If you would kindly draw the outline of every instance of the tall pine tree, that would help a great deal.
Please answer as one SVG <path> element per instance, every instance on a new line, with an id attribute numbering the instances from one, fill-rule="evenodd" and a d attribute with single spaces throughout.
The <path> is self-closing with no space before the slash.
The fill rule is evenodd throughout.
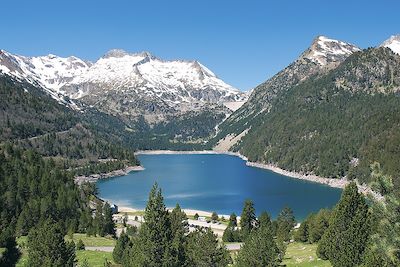
<path id="1" fill-rule="evenodd" d="M 242 211 L 240 223 L 242 236 L 243 236 L 243 241 L 249 235 L 253 228 L 255 228 L 257 224 L 254 205 L 252 201 L 250 200 L 246 200 L 244 204 L 243 211 Z"/>
<path id="2" fill-rule="evenodd" d="M 144 218 L 145 222 L 141 225 L 138 241 L 138 246 L 139 250 L 142 255 L 138 255 L 137 259 L 144 262 L 139 262 L 138 266 L 170 266 L 172 259 L 169 249 L 170 249 L 172 237 L 171 224 L 168 212 L 165 206 L 161 191 L 156 182 L 150 192 L 149 197 L 145 211 Z"/>
<path id="3" fill-rule="evenodd" d="M 64 240 L 64 235 L 61 231 L 58 225 L 51 220 L 47 220 L 42 222 L 36 227 L 29 232 L 28 239 L 29 255 L 28 262 L 28 266 L 37 267 L 58 267 L 73 266 L 75 259 L 74 246 L 71 244 L 66 244 Z"/>
<path id="4" fill-rule="evenodd" d="M 238 255 L 237 262 L 237 266 L 242 267 L 252 266 L 256 267 L 273 266 L 279 266 L 280 263 L 279 250 L 274 240 L 272 232 L 272 224 L 269 215 L 265 212 L 263 212 L 259 219 L 260 223 L 259 227 L 251 232 L 245 242 L 240 251 Z"/>
<path id="5" fill-rule="evenodd" d="M 329 226 L 322 237 L 318 245 L 317 252 L 318 256 L 324 259 L 328 259 L 334 267 L 347 267 L 356 266 L 360 264 L 369 240 L 370 232 L 370 226 L 371 216 L 367 204 L 363 195 L 359 193 L 356 183 L 352 182 L 345 188 L 332 216 Z"/>

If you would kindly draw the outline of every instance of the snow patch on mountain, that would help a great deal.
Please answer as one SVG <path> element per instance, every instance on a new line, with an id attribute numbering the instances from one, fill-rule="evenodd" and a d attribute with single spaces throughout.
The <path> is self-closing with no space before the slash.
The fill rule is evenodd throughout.
<path id="1" fill-rule="evenodd" d="M 157 101 L 156 97 L 161 101 L 170 103 L 177 106 L 182 103 L 200 102 L 223 103 L 229 101 L 243 101 L 247 100 L 247 94 L 243 93 L 222 81 L 213 72 L 197 61 L 185 61 L 181 60 L 165 61 L 157 58 L 148 52 L 130 53 L 120 49 L 114 49 L 109 51 L 93 64 L 72 56 L 65 58 L 50 54 L 46 56 L 34 57 L 29 57 L 14 55 L 3 50 L 0 51 L 0 72 L 4 73 L 42 87 L 56 98 L 66 96 L 72 99 L 79 99 L 92 94 L 94 97 L 114 92 L 118 94 L 131 93 L 136 96 L 147 96 L 152 101 Z M 138 99 L 127 99 L 132 102 Z"/>
<path id="2" fill-rule="evenodd" d="M 313 42 L 310 48 L 302 54 L 301 58 L 306 58 L 320 65 L 324 66 L 330 63 L 343 61 L 343 59 L 355 52 L 360 51 L 360 49 L 352 44 L 337 40 L 331 39 L 327 37 L 323 36 L 318 36 Z"/>
<path id="3" fill-rule="evenodd" d="M 81 98 L 95 94 L 108 93 L 112 92 L 121 93 L 133 93 L 152 98 L 159 98 L 176 106 L 182 103 L 190 103 L 194 101 L 217 103 L 222 103 L 228 101 L 245 101 L 247 98 L 247 94 L 243 93 L 222 81 L 213 72 L 197 61 L 192 61 L 176 60 L 170 61 L 162 60 L 154 56 L 147 52 L 132 54 L 121 50 L 115 49 L 108 52 L 96 62 L 85 72 L 80 75 L 75 77 L 67 84 L 61 88 L 62 92 L 72 98 Z"/>
<path id="4" fill-rule="evenodd" d="M 399 54 L 400 56 L 400 34 L 396 35 L 394 35 L 392 36 L 381 44 L 380 47 L 386 47 L 390 48 L 393 52 Z"/>

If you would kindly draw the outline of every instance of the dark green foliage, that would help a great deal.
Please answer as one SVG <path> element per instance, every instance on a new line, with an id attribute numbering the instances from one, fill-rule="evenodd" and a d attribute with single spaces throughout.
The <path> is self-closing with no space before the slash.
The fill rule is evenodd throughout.
<path id="1" fill-rule="evenodd" d="M 230 124 L 224 124 L 219 127 L 221 132 L 238 134 L 251 126 L 251 130 L 233 150 L 238 150 L 250 160 L 276 164 L 282 168 L 294 171 L 307 173 L 311 172 L 324 177 L 342 177 L 346 175 L 350 178 L 356 178 L 363 182 L 370 180 L 370 164 L 376 161 L 381 163 L 383 171 L 393 177 L 395 188 L 400 188 L 400 181 L 397 177 L 400 170 L 400 152 L 398 145 L 400 141 L 400 98 L 394 89 L 400 85 L 400 57 L 388 49 L 379 48 L 365 50 L 352 55 L 336 68 L 323 75 L 312 76 L 295 86 L 274 92 L 276 96 L 271 102 L 271 108 L 267 111 L 261 112 L 256 109 L 249 113 L 259 115 L 246 117 L 238 122 L 242 128 L 224 129 Z M 240 114 L 246 111 L 245 106 L 232 114 L 233 118 L 240 118 Z"/>
<path id="2" fill-rule="evenodd" d="M 293 213 L 293 212 L 289 207 L 285 207 L 280 213 L 277 218 L 277 238 L 279 241 L 283 241 L 285 242 L 289 241 L 291 236 L 291 232 L 295 224 L 295 219 Z"/>
<path id="3" fill-rule="evenodd" d="M 68 108 L 59 104 L 53 99 L 41 90 L 27 83 L 23 84 L 14 81 L 8 77 L 2 75 L 0 78 L 0 125 L 2 126 L 0 132 L 0 141 L 2 141 L 19 138 L 26 138 L 41 135 L 45 133 L 63 131 L 68 129 L 77 123 L 77 119 Z"/>
<path id="4" fill-rule="evenodd" d="M 235 213 L 232 213 L 230 216 L 228 225 L 226 229 L 224 231 L 222 239 L 225 242 L 237 242 L 241 241 L 241 237 L 240 232 L 237 228 L 237 217 Z"/>
<path id="5" fill-rule="evenodd" d="M 116 243 L 116 245 L 113 251 L 113 258 L 116 263 L 122 263 L 123 258 L 123 254 L 126 248 L 127 249 L 130 241 L 128 235 L 123 231 L 118 239 Z"/>
<path id="6" fill-rule="evenodd" d="M 225 118 L 225 114 L 222 112 L 212 108 L 199 111 L 191 111 L 184 114 L 179 118 L 177 117 L 171 117 L 167 118 L 165 123 L 156 124 L 151 130 L 151 128 L 143 132 L 152 135 L 159 140 L 163 140 L 161 136 L 168 137 L 167 141 L 174 140 L 183 142 L 194 141 L 198 139 L 202 139 L 207 140 L 215 131 L 215 126 Z M 170 142 L 165 144 L 171 146 Z"/>
<path id="7" fill-rule="evenodd" d="M 195 213 L 194 218 L 196 220 L 198 220 L 199 216 L 199 214 L 197 213 Z"/>
<path id="8" fill-rule="evenodd" d="M 84 259 L 81 265 L 81 267 L 90 267 L 89 263 L 88 263 L 87 259 Z"/>
<path id="9" fill-rule="evenodd" d="M 222 239 L 225 242 L 238 242 L 242 241 L 242 237 L 240 231 L 237 227 L 237 217 L 235 213 L 232 213 L 230 216 L 228 225 L 226 229 L 224 231 Z"/>
<path id="10" fill-rule="evenodd" d="M 112 213 L 112 211 L 109 203 L 107 202 L 106 202 L 103 207 L 104 225 L 104 232 L 109 235 L 115 236 L 115 224 L 113 220 Z"/>
<path id="11" fill-rule="evenodd" d="M 94 233 L 99 235 L 102 236 L 108 235 L 115 236 L 115 224 L 112 217 L 112 211 L 110 206 L 108 202 L 103 203 L 102 201 L 98 200 L 96 200 L 96 206 L 95 215 L 92 224 Z"/>
<path id="12" fill-rule="evenodd" d="M 73 244 L 66 244 L 64 240 L 64 236 L 59 227 L 54 221 L 46 220 L 47 221 L 40 222 L 37 227 L 33 228 L 29 233 L 28 238 L 29 255 L 28 266 L 36 267 L 49 267 L 58 266 L 62 267 L 69 266 L 73 266 L 75 259 L 75 248 Z"/>
<path id="13" fill-rule="evenodd" d="M 76 244 L 76 250 L 84 250 L 85 248 L 85 246 L 82 240 L 80 238 Z"/>
<path id="14" fill-rule="evenodd" d="M 171 262 L 172 266 L 185 266 L 186 262 L 186 236 L 189 232 L 189 228 L 186 215 L 180 208 L 179 204 L 177 204 L 170 214 L 171 227 L 172 237 L 172 241 L 171 245 L 169 249 L 169 253 L 171 258 Z"/>
<path id="15" fill-rule="evenodd" d="M 310 216 L 309 220 L 307 222 L 308 226 L 307 233 L 308 233 L 307 240 L 310 243 L 314 243 L 319 241 L 329 226 L 329 222 L 331 217 L 331 210 L 322 209 L 314 216 L 314 215 Z"/>
<path id="16" fill-rule="evenodd" d="M 12 227 L 8 226 L 6 229 L 2 229 L 2 231 L 0 231 L 0 247 L 7 249 L 1 254 L 0 255 L 0 266 L 15 266 L 21 254 L 21 253 L 17 247 L 16 239 L 15 238 Z"/>
<path id="17" fill-rule="evenodd" d="M 131 237 L 135 236 L 138 232 L 138 230 L 137 226 L 135 226 L 127 225 L 127 227 L 126 234 Z"/>
<path id="18" fill-rule="evenodd" d="M 66 169 L 73 169 L 78 167 L 77 174 L 101 173 L 123 168 L 129 165 L 138 165 L 132 150 L 121 145 L 125 139 L 125 126 L 115 118 L 92 109 L 88 108 L 83 113 L 70 109 L 59 103 L 40 89 L 29 84 L 17 82 L 6 76 L 0 76 L 0 142 L 10 141 L 25 149 L 32 149 L 44 156 L 56 158 L 59 166 Z M 99 159 L 112 159 L 112 161 L 100 162 Z"/>
<path id="19" fill-rule="evenodd" d="M 221 247 L 218 243 L 217 236 L 212 232 L 210 228 L 204 229 L 198 229 L 188 235 L 187 254 L 188 262 L 188 266 L 199 267 L 204 267 L 208 266 L 212 267 L 223 266 L 227 266 L 230 260 L 229 254 L 225 247 Z"/>
<path id="20" fill-rule="evenodd" d="M 210 229 L 198 229 L 194 232 L 188 233 L 189 229 L 186 215 L 177 204 L 169 215 L 165 207 L 161 191 L 155 183 L 150 193 L 144 216 L 145 220 L 140 229 L 138 235 L 133 236 L 131 240 L 122 253 L 122 261 L 122 266 L 225 266 L 229 263 L 229 255 L 225 248 L 219 246 L 217 238 Z M 119 248 L 117 259 L 121 255 Z"/>
<path id="21" fill-rule="evenodd" d="M 211 220 L 215 222 L 218 221 L 219 217 L 218 219 L 218 214 L 215 212 L 213 212 L 211 216 Z"/>
<path id="22" fill-rule="evenodd" d="M 128 217 L 127 213 L 125 213 L 122 221 L 123 226 L 126 227 L 126 225 L 127 227 Z"/>
<path id="23" fill-rule="evenodd" d="M 361 263 L 365 251 L 369 240 L 371 223 L 371 215 L 363 195 L 358 192 L 357 185 L 353 182 L 348 185 L 343 192 L 341 198 L 334 211 L 328 228 L 323 235 L 318 245 L 317 253 L 319 257 L 329 260 L 334 267 L 338 267 L 355 266 Z"/>
<path id="24" fill-rule="evenodd" d="M 171 223 L 168 212 L 164 204 L 161 189 L 159 189 L 157 184 L 155 184 L 150 192 L 149 197 L 144 216 L 145 221 L 142 225 L 140 229 L 138 238 L 134 242 L 134 244 L 131 250 L 136 252 L 131 254 L 134 258 L 130 259 L 129 266 L 161 266 L 165 264 L 169 265 L 172 260 L 169 251 L 172 239 Z"/>
<path id="25" fill-rule="evenodd" d="M 252 230 L 252 229 L 256 227 L 257 223 L 255 212 L 254 203 L 250 200 L 246 200 L 244 204 L 243 211 L 242 211 L 240 223 L 242 236 L 243 236 L 243 240 L 245 240 Z"/>
<path id="26" fill-rule="evenodd" d="M 258 226 L 261 227 L 265 227 L 271 230 L 272 233 L 272 224 L 271 219 L 268 213 L 264 211 L 260 214 L 260 215 L 258 219 Z"/>
<path id="27" fill-rule="evenodd" d="M 309 229 L 309 222 L 306 218 L 306 220 L 302 222 L 300 226 L 294 234 L 294 240 L 300 242 L 306 242 L 308 241 Z"/>
<path id="28" fill-rule="evenodd" d="M 272 226 L 269 215 L 264 212 L 260 217 L 260 224 L 258 228 L 253 230 L 249 235 L 246 240 L 243 246 L 238 255 L 237 261 L 237 265 L 245 267 L 250 266 L 260 267 L 267 266 L 279 266 L 281 260 L 280 259 L 279 250 L 273 238 L 272 230 L 271 226 Z"/>
<path id="29" fill-rule="evenodd" d="M 81 216 L 82 210 L 86 208 L 86 195 L 80 191 L 74 183 L 71 175 L 62 171 L 56 167 L 54 162 L 50 160 L 45 161 L 37 154 L 31 151 L 24 151 L 16 148 L 10 145 L 6 145 L 4 149 L 0 149 L 0 215 L 0 232 L 7 227 L 12 227 L 13 231 L 18 235 L 26 235 L 32 227 L 36 225 L 38 222 L 47 218 L 52 218 L 65 232 L 70 229 L 77 230 Z"/>
<path id="30" fill-rule="evenodd" d="M 383 174 L 379 164 L 373 164 L 372 180 L 377 182 L 379 186 L 379 191 L 383 193 L 385 197 L 385 202 L 380 202 L 373 200 L 371 205 L 372 211 L 372 219 L 371 236 L 368 248 L 365 254 L 362 266 L 366 267 L 381 266 L 400 266 L 400 203 L 398 198 L 394 194 L 393 185 L 391 182 L 391 177 Z"/>
<path id="31" fill-rule="evenodd" d="M 232 213 L 230 216 L 229 221 L 229 225 L 233 226 L 234 227 L 238 226 L 237 225 L 237 217 L 235 213 Z"/>
<path id="32" fill-rule="evenodd" d="M 331 211 L 326 209 L 322 209 L 316 214 L 310 214 L 301 224 L 299 228 L 295 233 L 294 238 L 297 241 L 303 242 L 314 243 L 318 242 L 328 227 L 331 214 Z"/>

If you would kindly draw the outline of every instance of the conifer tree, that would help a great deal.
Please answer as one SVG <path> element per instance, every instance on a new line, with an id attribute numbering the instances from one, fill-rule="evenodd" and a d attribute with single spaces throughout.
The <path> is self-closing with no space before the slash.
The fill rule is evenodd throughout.
<path id="1" fill-rule="evenodd" d="M 339 201 L 333 213 L 330 225 L 322 237 L 318 245 L 317 252 L 318 256 L 324 259 L 328 259 L 334 267 L 345 267 L 356 266 L 360 264 L 369 240 L 370 232 L 370 226 L 371 216 L 366 203 L 364 196 L 358 192 L 357 186 L 353 181 L 345 188 Z"/>
<path id="2" fill-rule="evenodd" d="M 254 205 L 252 201 L 250 200 L 246 200 L 244 204 L 243 210 L 241 216 L 240 224 L 241 228 L 241 232 L 244 240 L 248 235 L 249 235 L 252 230 L 256 226 L 257 222 L 256 218 Z"/>
<path id="3" fill-rule="evenodd" d="M 300 225 L 300 226 L 297 230 L 294 235 L 294 239 L 297 241 L 301 242 L 305 242 L 309 241 L 309 231 L 310 225 L 314 219 L 315 215 L 314 214 L 310 214 Z"/>
<path id="4" fill-rule="evenodd" d="M 141 225 L 139 236 L 139 245 L 138 243 L 139 250 L 143 256 L 138 258 L 144 261 L 138 265 L 151 266 L 155 266 L 170 265 L 171 259 L 169 251 L 172 239 L 171 224 L 168 212 L 166 209 L 161 191 L 156 182 L 150 192 L 149 197 L 145 211 L 144 218 L 145 222 Z"/>
<path id="5" fill-rule="evenodd" d="M 64 236 L 57 224 L 50 220 L 46 220 L 30 231 L 28 237 L 28 243 L 29 251 L 28 266 L 37 267 L 50 267 L 54 266 L 56 267 L 73 266 L 75 259 L 74 249 L 72 244 L 66 244 L 64 240 Z"/>
<path id="6" fill-rule="evenodd" d="M 321 209 L 315 216 L 313 216 L 312 220 L 308 222 L 308 228 L 307 230 L 308 234 L 308 238 L 307 238 L 309 243 L 314 243 L 319 241 L 326 230 L 329 226 L 329 222 L 331 213 L 330 211 L 325 209 Z"/>
<path id="7" fill-rule="evenodd" d="M 186 214 L 180 208 L 179 204 L 177 204 L 170 214 L 171 227 L 172 241 L 171 245 L 169 249 L 169 253 L 171 258 L 171 262 L 172 266 L 186 266 L 186 236 L 189 230 Z"/>
<path id="8" fill-rule="evenodd" d="M 264 211 L 260 217 L 260 223 L 259 227 L 251 232 L 246 240 L 244 244 L 239 252 L 237 260 L 237 265 L 240 267 L 255 266 L 253 267 L 275 266 L 279 266 L 280 260 L 279 250 L 274 240 L 272 233 L 272 224 L 269 215 L 266 213 Z"/>
<path id="9" fill-rule="evenodd" d="M 232 213 L 230 216 L 229 221 L 229 225 L 234 226 L 232 227 L 237 227 L 237 217 L 235 213 Z"/>
<path id="10" fill-rule="evenodd" d="M 379 164 L 376 163 L 372 165 L 372 171 L 373 187 L 385 197 L 384 201 L 380 201 L 372 200 L 371 207 L 373 216 L 372 218 L 371 237 L 363 262 L 362 267 L 387 266 L 400 266 L 400 200 L 398 196 L 396 196 L 391 176 L 384 175 Z"/>
<path id="11" fill-rule="evenodd" d="M 99 236 L 104 236 L 105 234 L 105 229 L 104 225 L 105 225 L 104 221 L 103 208 L 103 204 L 101 201 L 97 201 L 96 203 L 96 207 L 95 216 L 93 220 L 94 228 L 97 234 L 101 235 Z"/>
<path id="12" fill-rule="evenodd" d="M 123 254 L 126 248 L 127 250 L 129 243 L 129 238 L 125 233 L 123 230 L 122 232 L 116 243 L 115 247 L 113 251 L 113 258 L 116 263 L 122 263 Z"/>
<path id="13" fill-rule="evenodd" d="M 278 216 L 277 221 L 277 239 L 281 241 L 285 241 L 285 242 L 289 241 L 290 237 L 291 230 L 292 230 L 295 224 L 295 219 L 293 213 L 293 212 L 289 207 L 285 207 L 280 213 Z"/>
<path id="14" fill-rule="evenodd" d="M 187 254 L 188 262 L 188 266 L 196 266 L 200 267 L 204 266 L 217 267 L 227 266 L 230 260 L 229 254 L 225 247 L 221 247 L 218 243 L 217 237 L 209 227 L 205 229 L 198 229 L 188 235 Z"/>
<path id="15" fill-rule="evenodd" d="M 106 202 L 103 207 L 104 225 L 104 233 L 107 234 L 114 236 L 115 236 L 115 224 L 113 220 L 112 213 L 112 211 L 109 203 L 107 202 Z"/>

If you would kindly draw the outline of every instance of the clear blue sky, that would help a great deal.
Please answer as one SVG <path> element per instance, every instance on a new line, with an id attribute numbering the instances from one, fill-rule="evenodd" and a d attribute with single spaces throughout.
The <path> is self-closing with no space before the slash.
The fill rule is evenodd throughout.
<path id="1" fill-rule="evenodd" d="M 400 33 L 400 0 L 376 0 L 372 1 L 346 0 L 327 1 L 323 0 L 236 1 L 210 0 L 152 0 L 134 1 L 110 0 L 106 1 L 72 0 L 59 1 L 41 0 L 32 1 L 4 0 L 0 2 L 0 48 L 15 53 L 31 56 L 53 53 L 62 56 L 74 55 L 94 62 L 107 51 L 113 48 L 121 48 L 130 52 L 147 51 L 163 59 L 196 59 L 208 67 L 228 83 L 242 90 L 250 89 L 273 75 L 294 60 L 304 50 L 308 47 L 315 36 L 322 35 L 350 42 L 364 48 L 377 45 L 393 34 Z"/>

